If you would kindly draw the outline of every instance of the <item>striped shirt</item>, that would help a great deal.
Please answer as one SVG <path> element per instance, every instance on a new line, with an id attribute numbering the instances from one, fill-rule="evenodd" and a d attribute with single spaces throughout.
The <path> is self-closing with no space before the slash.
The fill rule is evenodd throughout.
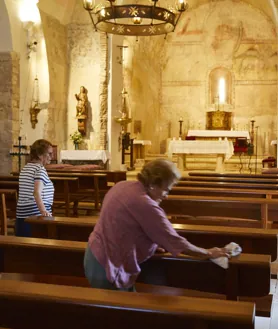
<path id="1" fill-rule="evenodd" d="M 36 203 L 34 196 L 34 184 L 37 179 L 43 183 L 43 189 L 41 194 L 42 200 L 45 206 L 47 212 L 51 212 L 51 208 L 53 203 L 54 192 L 54 188 L 53 184 L 49 178 L 46 170 L 43 165 L 37 163 L 31 163 L 26 164 L 20 173 L 19 180 L 19 194 L 17 206 L 16 217 L 19 218 L 26 218 L 33 215 L 39 215 L 41 214 Z"/>

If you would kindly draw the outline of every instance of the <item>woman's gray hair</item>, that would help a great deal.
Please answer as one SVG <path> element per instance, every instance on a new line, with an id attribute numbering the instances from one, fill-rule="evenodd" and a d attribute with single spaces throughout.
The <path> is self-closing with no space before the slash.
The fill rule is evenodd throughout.
<path id="1" fill-rule="evenodd" d="M 149 187 L 153 185 L 161 187 L 164 183 L 167 184 L 174 184 L 180 179 L 181 175 L 180 171 L 177 168 L 174 163 L 168 160 L 164 159 L 157 159 L 148 163 L 143 167 L 141 171 L 137 176 L 137 178 L 144 186 Z"/>

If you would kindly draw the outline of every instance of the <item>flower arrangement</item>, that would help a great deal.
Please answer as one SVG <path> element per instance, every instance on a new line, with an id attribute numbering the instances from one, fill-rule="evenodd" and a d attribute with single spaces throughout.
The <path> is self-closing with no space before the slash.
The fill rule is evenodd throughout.
<path id="1" fill-rule="evenodd" d="M 75 144 L 81 144 L 83 140 L 83 138 L 80 132 L 78 131 L 76 131 L 72 134 L 70 134 L 70 138 L 73 142 Z"/>

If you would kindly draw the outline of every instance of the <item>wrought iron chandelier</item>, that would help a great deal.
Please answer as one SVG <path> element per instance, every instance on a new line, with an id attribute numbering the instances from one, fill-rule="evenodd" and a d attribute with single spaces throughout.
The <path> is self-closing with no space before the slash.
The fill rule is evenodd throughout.
<path id="1" fill-rule="evenodd" d="M 135 0 L 134 4 L 127 3 L 116 4 L 116 0 L 112 0 L 100 2 L 97 0 L 83 0 L 83 6 L 88 12 L 92 21 L 95 30 L 111 34 L 115 34 L 129 36 L 150 36 L 167 34 L 174 31 L 177 24 L 183 12 L 188 9 L 188 4 L 183 0 L 168 0 L 169 2 L 174 1 L 178 1 L 172 5 L 174 6 L 163 7 L 158 5 L 159 0 Z"/>

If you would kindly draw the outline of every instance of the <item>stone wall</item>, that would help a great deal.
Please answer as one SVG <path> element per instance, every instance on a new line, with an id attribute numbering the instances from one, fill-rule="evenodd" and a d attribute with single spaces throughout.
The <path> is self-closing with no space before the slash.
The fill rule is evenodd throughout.
<path id="1" fill-rule="evenodd" d="M 224 0 L 203 4 L 186 12 L 180 20 L 175 32 L 167 36 L 166 40 L 161 37 L 139 38 L 138 42 L 131 39 L 126 40 L 129 46 L 129 61 L 126 67 L 126 79 L 128 83 L 130 92 L 130 101 L 134 120 L 143 120 L 142 138 L 149 139 L 153 142 L 152 152 L 165 152 L 166 138 L 179 136 L 179 118 L 184 117 L 184 134 L 190 129 L 205 129 L 206 123 L 206 111 L 214 108 L 209 99 L 209 74 L 214 68 L 221 67 L 227 68 L 232 73 L 232 97 L 231 104 L 227 104 L 225 109 L 234 112 L 233 128 L 239 130 L 249 130 L 251 118 L 256 120 L 255 125 L 258 131 L 258 154 L 265 154 L 272 139 L 276 139 L 277 119 L 277 38 L 275 26 L 269 17 L 258 9 L 243 1 Z"/>
<path id="2" fill-rule="evenodd" d="M 41 11 L 40 11 L 42 22 L 42 26 L 45 38 L 49 70 L 50 96 L 48 110 L 48 120 L 44 128 L 44 132 L 45 138 L 49 139 L 54 145 L 58 145 L 59 150 L 66 148 L 67 137 L 68 133 L 67 128 L 67 103 L 68 81 L 67 45 L 67 28 L 56 19 Z"/>
<path id="3" fill-rule="evenodd" d="M 17 170 L 17 161 L 9 155 L 10 148 L 14 140 L 17 138 L 19 130 L 19 99 L 20 95 L 19 86 L 19 56 L 14 52 L 0 52 L 0 77 L 1 75 L 0 84 L 0 156 L 1 160 L 0 165 L 0 174 L 8 174 L 12 170 Z"/>

